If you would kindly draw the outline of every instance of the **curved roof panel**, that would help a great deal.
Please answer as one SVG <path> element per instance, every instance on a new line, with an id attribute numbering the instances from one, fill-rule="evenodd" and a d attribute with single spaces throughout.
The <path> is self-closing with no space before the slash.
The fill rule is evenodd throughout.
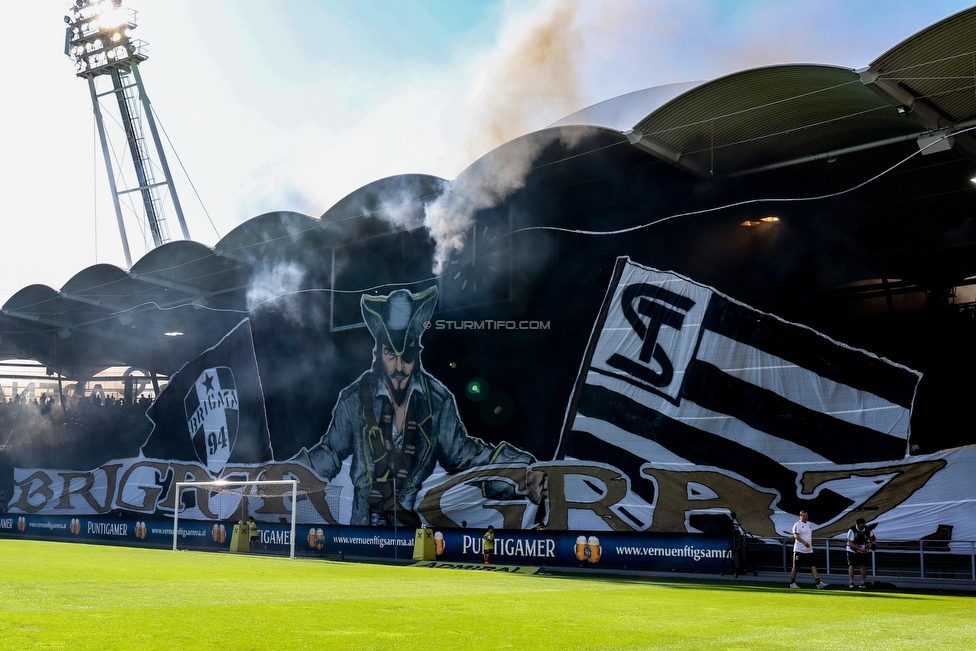
<path id="1" fill-rule="evenodd" d="M 425 204 L 439 196 L 449 182 L 439 177 L 422 174 L 404 174 L 384 178 L 368 184 L 352 192 L 339 201 L 322 215 L 321 219 L 324 224 L 335 224 L 359 217 L 374 217 L 393 223 L 418 225 L 422 223 Z"/>
<path id="2" fill-rule="evenodd" d="M 63 327 L 65 321 L 53 322 L 58 316 L 65 312 L 64 302 L 57 291 L 45 285 L 37 284 L 23 288 L 16 293 L 3 305 L 3 312 L 8 315 L 17 316 L 36 322 L 45 321 L 50 325 L 59 325 Z"/>
<path id="3" fill-rule="evenodd" d="M 680 95 L 704 83 L 699 81 L 668 84 L 636 91 L 594 104 L 559 120 L 548 126 L 553 127 L 574 125 L 603 127 L 623 131 L 630 130 L 643 119 L 659 107 Z"/>
<path id="4" fill-rule="evenodd" d="M 120 268 L 107 264 L 99 264 L 86 268 L 74 276 L 61 288 L 60 297 L 91 306 L 102 308 L 101 315 L 106 318 L 142 305 L 151 303 L 165 305 L 172 301 L 173 297 L 168 295 L 166 287 L 159 284 L 136 279 Z"/>
<path id="5" fill-rule="evenodd" d="M 96 264 L 79 272 L 66 282 L 60 292 L 83 297 L 94 302 L 116 297 L 120 294 L 125 293 L 119 286 L 133 282 L 128 274 L 121 268 L 108 264 Z"/>
<path id="6" fill-rule="evenodd" d="M 151 251 L 135 263 L 130 271 L 130 275 L 134 278 L 161 285 L 171 289 L 180 289 L 190 294 L 194 293 L 205 298 L 212 295 L 240 289 L 246 281 L 247 267 L 238 261 L 217 256 L 208 246 L 192 241 L 175 241 L 163 245 Z"/>
<path id="7" fill-rule="evenodd" d="M 87 268 L 76 274 L 64 284 L 59 293 L 62 298 L 101 309 L 100 316 L 106 317 L 112 314 L 130 309 L 137 304 L 146 300 L 152 300 L 156 297 L 146 299 L 145 294 L 146 290 L 160 291 L 158 287 L 137 281 L 131 277 L 123 270 L 113 265 L 105 264 L 98 264 Z"/>
<path id="8" fill-rule="evenodd" d="M 908 93 L 913 101 L 906 103 L 911 111 L 916 103 L 923 103 L 935 109 L 944 120 L 944 124 L 932 126 L 949 126 L 953 123 L 976 118 L 976 67 L 973 60 L 976 55 L 976 6 L 962 11 L 920 31 L 889 50 L 872 62 L 870 69 L 876 72 L 879 78 Z"/>
<path id="9" fill-rule="evenodd" d="M 301 245 L 304 240 L 322 229 L 320 221 L 301 213 L 289 211 L 278 211 L 263 214 L 248 220 L 237 227 L 220 240 L 214 247 L 215 254 L 242 260 L 253 261 L 264 259 L 280 259 Z"/>
<path id="10" fill-rule="evenodd" d="M 679 165 L 704 176 L 728 174 L 827 151 L 849 147 L 884 138 L 917 132 L 917 127 L 902 120 L 894 107 L 866 88 L 856 73 L 849 69 L 818 65 L 784 65 L 753 69 L 729 75 L 701 85 L 666 104 L 640 122 L 634 130 L 643 143 L 661 150 Z"/>

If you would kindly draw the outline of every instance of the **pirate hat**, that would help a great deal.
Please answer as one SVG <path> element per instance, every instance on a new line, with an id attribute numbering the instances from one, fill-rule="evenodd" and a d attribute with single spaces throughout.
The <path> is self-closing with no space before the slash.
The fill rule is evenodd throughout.
<path id="1" fill-rule="evenodd" d="M 399 289 L 386 296 L 377 296 L 363 295 L 361 299 L 361 309 L 367 328 L 379 345 L 388 345 L 398 357 L 403 354 L 409 341 L 414 340 L 419 341 L 424 331 L 428 326 L 435 307 L 437 296 L 437 287 L 433 286 L 417 294 L 413 294 L 405 289 Z"/>

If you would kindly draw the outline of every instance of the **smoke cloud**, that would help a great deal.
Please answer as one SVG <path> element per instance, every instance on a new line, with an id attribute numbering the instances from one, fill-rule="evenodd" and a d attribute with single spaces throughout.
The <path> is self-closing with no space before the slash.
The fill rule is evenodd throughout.
<path id="1" fill-rule="evenodd" d="M 581 108 L 580 69 L 585 33 L 576 20 L 579 10 L 579 0 L 561 0 L 541 4 L 533 13 L 511 18 L 497 48 L 483 64 L 483 71 L 475 85 L 463 150 L 468 160 L 473 160 L 484 153 L 521 135 L 537 129 Z"/>
<path id="2" fill-rule="evenodd" d="M 466 159 L 471 160 L 503 145 L 466 169 L 445 192 L 425 207 L 424 223 L 435 243 L 433 270 L 438 276 L 451 255 L 462 250 L 468 229 L 472 226 L 475 213 L 496 206 L 522 187 L 536 159 L 547 146 L 568 137 L 565 133 L 542 131 L 519 137 L 580 108 L 578 59 L 583 45 L 583 33 L 576 23 L 579 1 L 544 2 L 533 14 L 512 18 L 499 46 L 486 63 L 472 103 L 466 137 L 462 148 Z"/>
<path id="3" fill-rule="evenodd" d="M 307 271 L 302 266 L 294 262 L 288 262 L 259 269 L 251 279 L 246 296 L 248 311 L 265 308 L 273 308 L 295 326 L 303 326 L 308 315 L 306 307 L 297 297 L 296 293 L 301 289 Z"/>
<path id="4" fill-rule="evenodd" d="M 414 118 L 424 122 L 432 112 L 442 115 L 436 124 L 447 139 L 453 129 L 461 134 L 459 142 L 447 146 L 433 138 L 418 148 L 426 152 L 439 147 L 438 161 L 457 158 L 470 165 L 440 197 L 426 204 L 422 220 L 435 243 L 434 273 L 441 273 L 446 259 L 462 249 L 476 212 L 494 207 L 523 187 L 537 157 L 553 139 L 538 130 L 594 102 L 628 92 L 667 83 L 711 78 L 752 66 L 791 61 L 848 59 L 859 64 L 870 60 L 840 26 L 850 22 L 836 19 L 849 13 L 845 7 L 834 5 L 785 8 L 770 2 L 742 6 L 692 0 L 678 5 L 660 0 L 622 0 L 594 3 L 578 0 L 542 0 L 525 11 L 509 11 L 494 47 L 483 56 L 466 65 L 470 87 L 463 111 L 424 99 L 425 116 Z M 381 215 L 397 227 L 414 228 L 413 214 L 399 215 L 394 208 L 402 203 L 398 197 L 386 197 Z M 844 34 L 826 46 L 824 34 Z M 465 113 L 464 126 L 456 126 L 456 113 Z M 533 134 L 535 139 L 523 140 L 525 134 Z"/>
<path id="5" fill-rule="evenodd" d="M 433 271 L 437 276 L 442 273 L 445 264 L 452 254 L 463 251 L 467 232 L 473 224 L 476 212 L 497 206 L 516 191 L 524 187 L 528 175 L 541 152 L 550 145 L 558 142 L 571 147 L 580 136 L 580 130 L 565 130 L 559 129 L 539 132 L 517 139 L 476 162 L 454 181 L 441 196 L 426 205 L 424 215 L 424 224 L 435 243 Z"/>
<path id="6" fill-rule="evenodd" d="M 423 192 L 424 188 L 415 181 L 402 179 L 392 187 L 385 187 L 377 199 L 378 204 L 374 214 L 400 229 L 411 230 L 422 226 L 424 222 L 424 212 L 418 200 L 418 193 Z"/>

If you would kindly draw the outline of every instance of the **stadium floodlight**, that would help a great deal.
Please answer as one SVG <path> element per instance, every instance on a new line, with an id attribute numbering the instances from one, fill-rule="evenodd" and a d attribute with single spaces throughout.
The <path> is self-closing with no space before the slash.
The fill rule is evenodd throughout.
<path id="1" fill-rule="evenodd" d="M 178 550 L 180 514 L 183 490 L 195 489 L 197 505 L 204 496 L 208 502 L 208 509 L 224 516 L 228 519 L 235 518 L 239 521 L 243 521 L 259 512 L 267 500 L 290 500 L 290 515 L 289 558 L 295 559 L 296 516 L 298 497 L 298 480 L 268 480 L 236 481 L 220 479 L 214 481 L 196 482 L 176 482 L 173 523 L 173 552 Z M 221 504 L 210 504 L 217 501 Z"/>
<path id="2" fill-rule="evenodd" d="M 146 45 L 144 41 L 131 39 L 130 34 L 137 26 L 135 9 L 121 7 L 121 0 L 76 0 L 75 4 L 64 18 L 66 25 L 65 54 L 74 60 L 77 76 L 84 77 L 108 74 L 113 70 L 127 70 L 131 65 L 146 60 Z"/>
<path id="3" fill-rule="evenodd" d="M 951 131 L 948 129 L 941 130 L 923 134 L 917 138 L 917 145 L 922 155 L 928 155 L 944 151 L 950 150 L 954 143 L 954 138 L 950 135 Z"/>
<path id="4" fill-rule="evenodd" d="M 77 76 L 86 79 L 88 83 L 106 170 L 127 266 L 131 268 L 132 264 L 122 207 L 122 197 L 131 192 L 140 194 L 145 221 L 156 247 L 169 240 L 163 213 L 166 191 L 176 213 L 184 239 L 189 240 L 190 236 L 139 70 L 137 65 L 147 59 L 147 43 L 131 37 L 132 31 L 137 28 L 136 10 L 122 7 L 122 0 L 76 0 L 63 18 L 66 24 L 64 54 L 72 60 Z M 118 104 L 118 120 L 123 128 L 136 178 L 134 187 L 121 190 L 117 187 L 112 161 L 116 157 L 110 149 L 99 97 L 115 97 Z M 142 119 L 147 123 L 155 151 L 154 158 L 143 135 Z M 112 91 L 97 90 L 95 81 L 111 79 Z M 161 170 L 166 180 L 157 182 L 154 169 Z"/>

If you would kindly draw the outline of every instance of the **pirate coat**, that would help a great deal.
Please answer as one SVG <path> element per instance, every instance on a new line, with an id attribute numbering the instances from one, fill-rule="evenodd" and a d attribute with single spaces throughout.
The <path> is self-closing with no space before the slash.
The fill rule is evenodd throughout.
<path id="1" fill-rule="evenodd" d="M 505 443 L 494 446 L 469 435 L 459 417 L 454 397 L 444 385 L 419 367 L 410 380 L 406 425 L 401 450 L 392 445 L 390 430 L 391 404 L 382 372 L 370 370 L 340 392 L 329 428 L 318 444 L 303 453 L 311 469 L 329 481 L 337 475 L 344 459 L 352 456 L 350 474 L 354 489 L 350 525 L 369 525 L 371 509 L 392 510 L 392 477 L 396 477 L 397 509 L 413 512 L 422 482 L 431 475 L 438 462 L 449 474 L 488 464 L 532 464 L 535 460 L 531 455 Z M 492 482 L 492 498 L 514 497 L 514 489 L 498 492 L 497 482 Z"/>

